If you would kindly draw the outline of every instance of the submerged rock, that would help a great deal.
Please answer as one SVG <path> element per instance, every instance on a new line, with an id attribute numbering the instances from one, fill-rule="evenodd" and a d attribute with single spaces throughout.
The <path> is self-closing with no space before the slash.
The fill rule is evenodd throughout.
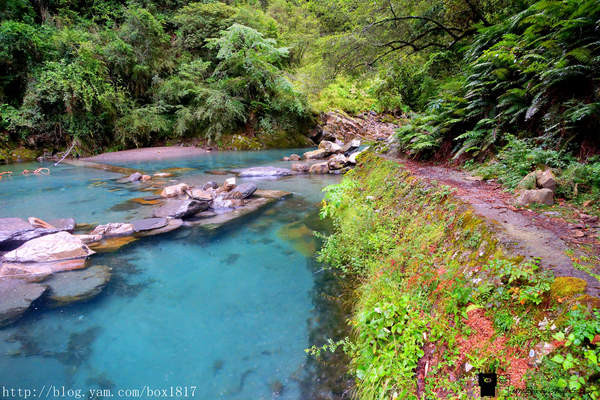
<path id="1" fill-rule="evenodd" d="M 87 300 L 99 294 L 110 280 L 111 276 L 111 268 L 103 265 L 97 265 L 86 269 L 75 271 L 63 272 L 55 274 L 43 283 L 49 287 L 48 299 L 53 307 L 62 306 L 74 302 Z"/>
<path id="2" fill-rule="evenodd" d="M 209 203 L 205 201 L 191 200 L 168 200 L 164 205 L 154 211 L 154 217 L 160 217 L 183 218 L 205 210 L 209 208 Z"/>
<path id="3" fill-rule="evenodd" d="M 28 241 L 42 236 L 58 232 L 59 230 L 55 228 L 48 229 L 46 228 L 36 228 L 26 221 L 20 218 L 0 218 L 0 249 L 11 250 Z"/>
<path id="4" fill-rule="evenodd" d="M 238 170 L 234 170 L 238 175 L 240 177 L 262 177 L 285 176 L 292 175 L 291 169 L 268 166 L 263 167 L 254 167 L 243 169 Z"/>
<path id="5" fill-rule="evenodd" d="M 8 280 L 0 280 L 0 327 L 5 326 L 20 318 L 22 314 L 26 312 L 32 303 L 43 295 L 47 291 L 47 286 L 36 283 L 30 283 L 22 280 L 14 279 Z"/>
<path id="6" fill-rule="evenodd" d="M 41 262 L 80 258 L 85 258 L 94 253 L 81 239 L 66 232 L 60 232 L 36 238 L 27 242 L 18 248 L 7 253 L 3 256 L 4 260 L 16 262 Z"/>
<path id="7" fill-rule="evenodd" d="M 108 223 L 110 224 L 98 225 L 89 235 L 101 235 L 106 238 L 113 237 L 126 236 L 130 235 L 134 233 L 134 228 L 132 224 L 128 223 Z"/>

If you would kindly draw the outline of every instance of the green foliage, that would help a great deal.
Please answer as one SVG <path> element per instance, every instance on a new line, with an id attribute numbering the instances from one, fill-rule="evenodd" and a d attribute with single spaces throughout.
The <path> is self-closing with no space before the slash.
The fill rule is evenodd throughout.
<path id="1" fill-rule="evenodd" d="M 330 83 L 318 93 L 318 97 L 312 103 L 313 109 L 318 112 L 326 112 L 332 110 L 338 110 L 354 114 L 364 111 L 375 110 L 380 110 L 377 104 L 377 98 L 374 96 L 372 83 L 368 81 L 359 81 L 343 76 L 338 76 L 334 81 Z"/>

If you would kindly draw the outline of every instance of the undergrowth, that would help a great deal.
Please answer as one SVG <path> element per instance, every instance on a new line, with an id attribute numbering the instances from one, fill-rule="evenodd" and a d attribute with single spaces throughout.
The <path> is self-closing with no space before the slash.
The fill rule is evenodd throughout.
<path id="1" fill-rule="evenodd" d="M 599 335 L 598 314 L 591 311 L 588 297 L 581 298 L 582 285 L 574 285 L 572 290 L 559 290 L 577 282 L 577 278 L 555 278 L 541 268 L 539 260 L 511 256 L 502 249 L 484 224 L 467 207 L 455 200 L 449 187 L 431 185 L 420 181 L 393 163 L 368 154 L 360 157 L 358 167 L 345 175 L 342 183 L 327 188 L 321 216 L 332 218 L 335 229 L 325 240 L 319 259 L 361 281 L 353 315 L 350 320 L 354 334 L 343 341 L 309 349 L 313 355 L 342 348 L 352 359 L 351 369 L 356 377 L 358 399 L 470 398 L 478 396 L 477 373 L 493 371 L 499 374 L 498 398 L 568 398 L 597 399 L 600 386 L 596 379 Z M 543 344 L 551 345 L 553 351 L 544 356 L 540 349 Z"/>

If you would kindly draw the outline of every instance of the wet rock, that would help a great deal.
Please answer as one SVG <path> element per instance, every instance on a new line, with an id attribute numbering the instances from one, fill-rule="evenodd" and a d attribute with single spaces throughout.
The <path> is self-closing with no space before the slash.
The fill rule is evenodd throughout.
<path id="1" fill-rule="evenodd" d="M 290 161 L 290 158 L 286 156 L 287 157 L 284 157 L 283 156 L 282 161 Z"/>
<path id="2" fill-rule="evenodd" d="M 554 194 L 552 190 L 548 189 L 537 189 L 535 190 L 526 190 L 522 191 L 516 201 L 516 204 L 520 206 L 526 206 L 532 204 L 537 204 L 554 205 Z"/>
<path id="3" fill-rule="evenodd" d="M 59 230 L 55 228 L 50 229 L 42 228 L 37 228 L 20 218 L 0 218 L 0 249 L 11 250 L 30 240 L 46 235 L 58 232 Z"/>
<path id="4" fill-rule="evenodd" d="M 43 283 L 49 287 L 48 298 L 51 306 L 62 306 L 74 302 L 87 300 L 99 294 L 110 280 L 111 276 L 111 270 L 108 266 L 98 265 L 81 270 L 57 273 Z"/>
<path id="5" fill-rule="evenodd" d="M 288 197 L 292 195 L 292 193 L 284 191 L 274 190 L 268 190 L 260 189 L 255 191 L 254 195 L 257 197 L 273 199 L 282 199 Z"/>
<path id="6" fill-rule="evenodd" d="M 554 192 L 556 189 L 556 179 L 553 173 L 550 169 L 546 169 L 546 170 L 537 174 L 536 179 L 538 187 L 552 190 Z"/>
<path id="7" fill-rule="evenodd" d="M 298 221 L 283 226 L 278 230 L 277 235 L 281 238 L 290 242 L 296 251 L 297 251 L 306 257 L 311 257 L 317 252 L 317 243 L 313 231 L 303 223 Z"/>
<path id="8" fill-rule="evenodd" d="M 54 229 L 56 228 L 47 222 L 39 218 L 35 217 L 29 217 L 27 222 L 35 228 Z"/>
<path id="9" fill-rule="evenodd" d="M 36 238 L 27 242 L 16 249 L 4 254 L 3 259 L 7 261 L 20 262 L 42 262 L 63 260 L 67 259 L 84 258 L 95 253 L 77 237 L 66 232 L 60 232 Z"/>
<path id="10" fill-rule="evenodd" d="M 237 193 L 238 198 L 227 198 L 224 196 L 219 196 L 214 199 L 212 203 L 212 208 L 216 210 L 221 209 L 230 209 L 240 207 L 244 205 L 244 204 L 241 198 L 241 193 Z"/>
<path id="11" fill-rule="evenodd" d="M 312 174 L 327 174 L 329 171 L 328 163 L 326 162 L 320 162 L 322 163 L 317 163 L 310 166 L 309 173 Z"/>
<path id="12" fill-rule="evenodd" d="M 14 279 L 9 280 L 0 280 L 0 327 L 8 325 L 21 317 L 28 309 L 32 303 L 43 295 L 47 291 L 47 286 L 35 283 L 29 283 L 22 280 Z"/>
<path id="13" fill-rule="evenodd" d="M 342 151 L 342 147 L 336 143 L 330 141 L 324 140 L 319 143 L 319 144 L 318 148 L 324 150 L 329 154 L 338 153 Z"/>
<path id="14" fill-rule="evenodd" d="M 291 167 L 292 171 L 300 173 L 306 173 L 309 171 L 310 167 L 310 165 L 302 163 L 295 163 L 291 165 Z"/>
<path id="15" fill-rule="evenodd" d="M 70 232 L 70 233 L 74 231 L 76 225 L 76 221 L 72 218 L 63 218 L 59 219 L 55 219 L 48 221 L 48 223 L 60 231 L 65 231 Z"/>
<path id="16" fill-rule="evenodd" d="M 303 154 L 303 158 L 308 160 L 309 159 L 321 159 L 325 158 L 328 154 L 327 150 L 321 149 L 317 149 L 317 150 L 306 152 Z"/>
<path id="17" fill-rule="evenodd" d="M 294 153 L 289 156 L 289 160 L 292 161 L 298 161 L 302 158 L 299 155 Z"/>
<path id="18" fill-rule="evenodd" d="M 148 181 L 152 179 L 153 178 L 149 175 L 142 175 L 141 180 L 145 182 L 146 181 Z"/>
<path id="19" fill-rule="evenodd" d="M 127 181 L 131 182 L 135 182 L 141 180 L 142 178 L 142 174 L 139 172 L 135 172 L 127 177 Z"/>
<path id="20" fill-rule="evenodd" d="M 205 191 L 209 190 L 210 189 L 216 189 L 219 187 L 217 183 L 213 181 L 208 181 L 202 186 L 202 190 Z"/>
<path id="21" fill-rule="evenodd" d="M 235 177 L 230 177 L 225 180 L 222 186 L 217 189 L 217 193 L 228 192 L 232 190 L 236 185 L 236 181 Z"/>
<path id="22" fill-rule="evenodd" d="M 342 154 L 336 154 L 329 159 L 328 162 L 329 169 L 336 170 L 338 170 L 344 167 L 347 163 L 347 158 Z"/>
<path id="23" fill-rule="evenodd" d="M 180 184 L 168 186 L 163 189 L 160 194 L 163 197 L 169 198 L 178 196 L 182 195 L 186 192 L 185 191 L 189 190 L 189 186 L 185 183 L 180 183 Z"/>
<path id="24" fill-rule="evenodd" d="M 247 182 L 236 186 L 229 194 L 226 198 L 235 198 L 233 197 L 229 197 L 229 195 L 234 195 L 238 192 L 241 196 L 240 198 L 244 199 L 249 197 L 253 195 L 257 188 L 256 184 L 255 184 L 251 182 Z"/>
<path id="25" fill-rule="evenodd" d="M 141 231 L 135 234 L 136 237 L 140 237 L 151 236 L 166 233 L 175 230 L 179 228 L 183 225 L 183 221 L 180 219 L 176 219 L 172 218 L 167 220 L 168 221 L 166 225 L 162 227 L 154 229 Z"/>
<path id="26" fill-rule="evenodd" d="M 128 223 L 108 223 L 110 224 L 98 225 L 89 235 L 101 235 L 106 238 L 124 236 L 130 235 L 134 233 L 134 228 L 132 224 Z"/>
<path id="27" fill-rule="evenodd" d="M 281 168 L 269 166 L 262 167 L 254 167 L 238 170 L 234 170 L 239 177 L 262 177 L 283 176 L 292 175 L 292 170 L 285 168 Z"/>
<path id="28" fill-rule="evenodd" d="M 171 173 L 165 172 L 158 172 L 153 174 L 154 177 L 165 178 L 175 176 Z"/>
<path id="29" fill-rule="evenodd" d="M 168 200 L 164 205 L 154 211 L 153 216 L 156 217 L 184 218 L 205 210 L 209 208 L 209 203 L 205 201 L 191 200 Z"/>
<path id="30" fill-rule="evenodd" d="M 249 215 L 261 209 L 267 205 L 275 201 L 275 198 L 253 198 L 247 199 L 247 203 L 243 207 L 237 208 L 231 211 L 222 213 L 217 213 L 213 217 L 203 218 L 199 218 L 195 217 L 185 221 L 184 224 L 187 226 L 192 226 L 199 225 L 211 230 L 219 228 L 233 221 L 239 220 L 244 217 Z M 234 200 L 226 200 L 230 202 Z"/>
<path id="31" fill-rule="evenodd" d="M 168 218 L 145 218 L 147 219 L 137 220 L 132 222 L 131 224 L 133 227 L 134 232 L 139 233 L 137 232 L 152 230 L 162 228 L 168 224 Z"/>

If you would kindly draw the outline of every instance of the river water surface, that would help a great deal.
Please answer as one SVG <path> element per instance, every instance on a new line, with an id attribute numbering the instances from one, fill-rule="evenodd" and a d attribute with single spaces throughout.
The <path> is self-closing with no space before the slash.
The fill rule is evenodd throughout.
<path id="1" fill-rule="evenodd" d="M 116 251 L 92 256 L 90 263 L 107 265 L 113 268 L 112 279 L 102 293 L 91 301 L 50 309 L 42 302 L 17 323 L 0 330 L 0 384 L 6 387 L 39 389 L 53 385 L 53 390 L 82 390 L 81 399 L 88 389 L 110 389 L 116 398 L 118 389 L 173 389 L 187 390 L 188 398 L 207 399 L 292 399 L 313 398 L 317 379 L 304 351 L 314 343 L 316 331 L 326 334 L 338 328 L 321 326 L 333 319 L 318 301 L 323 272 L 313 256 L 318 244 L 312 237 L 312 230 L 321 228 L 316 214 L 324 186 L 339 180 L 332 176 L 300 176 L 271 180 L 255 180 L 260 189 L 277 189 L 293 192 L 293 197 L 280 201 L 254 216 L 216 233 L 210 233 L 200 228 L 182 228 L 168 234 L 142 239 Z M 150 195 L 136 190 L 135 184 L 124 185 L 114 182 L 120 175 L 99 170 L 63 165 L 51 168 L 52 175 L 23 177 L 16 173 L 35 165 L 19 164 L 0 167 L 0 171 L 12 169 L 16 176 L 0 181 L 0 217 L 75 218 L 78 223 L 124 222 L 151 214 L 151 207 L 128 202 L 132 198 Z M 226 176 L 206 175 L 207 170 L 263 165 L 290 166 L 277 160 L 291 151 L 280 151 L 215 153 L 182 159 L 124 165 L 151 173 L 171 167 L 188 167 L 177 180 L 197 185 L 210 179 L 221 183 Z"/>

